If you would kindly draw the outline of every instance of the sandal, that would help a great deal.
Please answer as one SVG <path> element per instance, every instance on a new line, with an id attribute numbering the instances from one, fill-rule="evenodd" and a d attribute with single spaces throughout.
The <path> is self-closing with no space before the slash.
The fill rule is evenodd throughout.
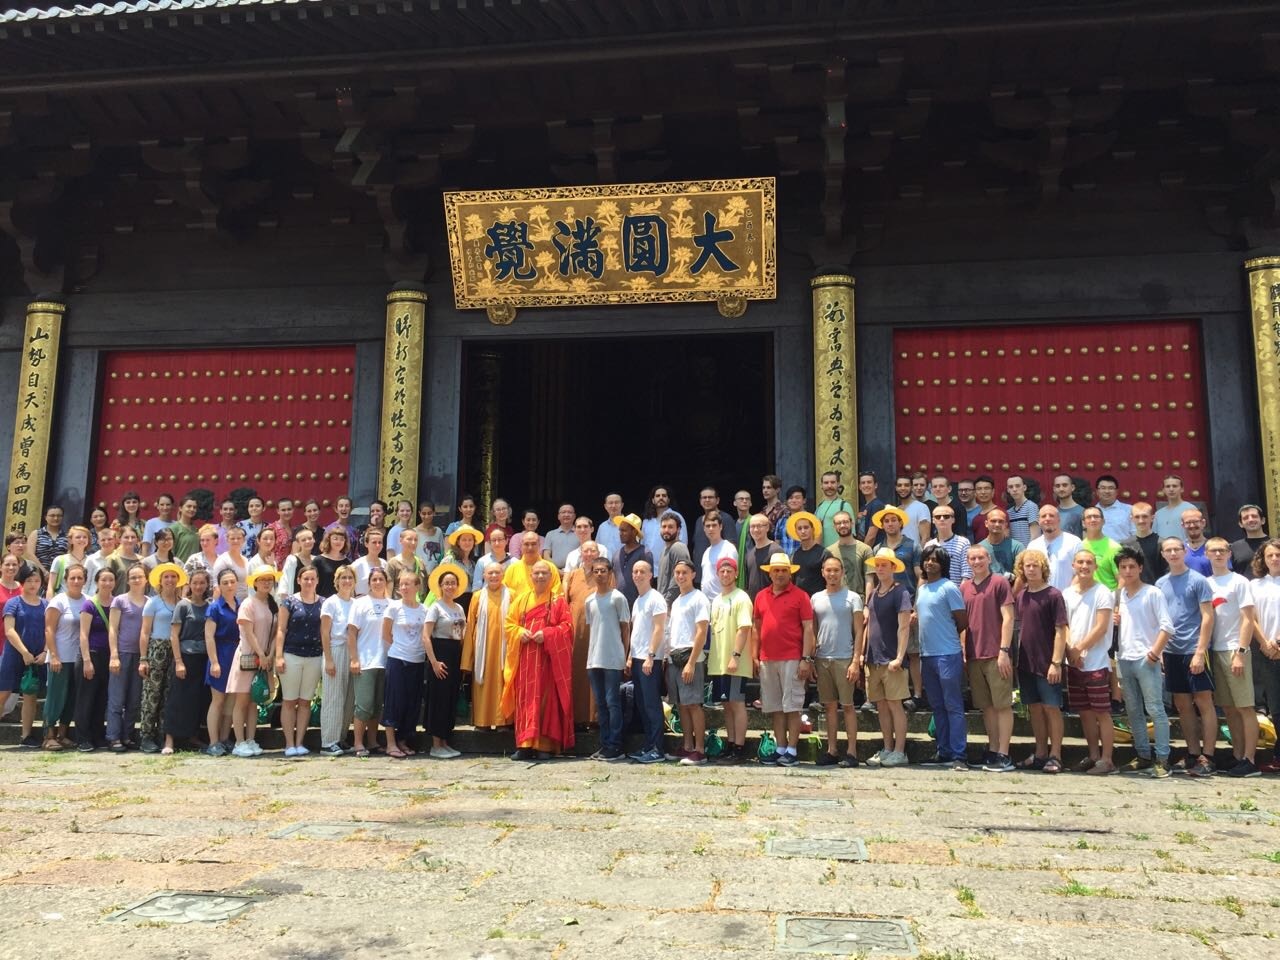
<path id="1" fill-rule="evenodd" d="M 397 745 L 399 746 L 399 750 L 404 756 L 408 757 L 415 756 L 416 751 L 404 743 Z M 390 755 L 390 749 L 388 749 L 388 754 Z"/>
<path id="2" fill-rule="evenodd" d="M 1050 756 L 1043 764 L 1042 771 L 1047 774 L 1056 774 L 1061 772 L 1062 768 L 1062 764 L 1059 758 Z"/>
<path id="3" fill-rule="evenodd" d="M 1079 761 L 1071 768 L 1074 772 L 1083 773 L 1089 772 L 1099 761 L 1093 758 L 1085 757 Z"/>
<path id="4" fill-rule="evenodd" d="M 1018 764 L 1019 769 L 1032 770 L 1042 770 L 1045 766 L 1049 758 L 1045 757 L 1040 757 L 1033 754 L 1028 756 Z"/>
<path id="5" fill-rule="evenodd" d="M 1100 760 L 1086 772 L 1090 775 L 1107 775 L 1117 772 L 1117 767 L 1112 763 L 1104 763 Z"/>
<path id="6" fill-rule="evenodd" d="M 392 759 L 401 760 L 407 759 L 409 755 L 395 748 L 386 750 L 386 756 Z"/>
<path id="7" fill-rule="evenodd" d="M 370 751 L 363 747 L 356 750 L 354 754 L 356 758 L 361 759 L 370 758 Z"/>

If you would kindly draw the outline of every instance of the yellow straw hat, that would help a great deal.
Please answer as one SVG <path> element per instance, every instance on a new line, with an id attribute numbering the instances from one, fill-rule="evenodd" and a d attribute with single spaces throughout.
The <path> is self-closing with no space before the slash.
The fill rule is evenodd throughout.
<path id="1" fill-rule="evenodd" d="M 816 515 L 807 511 L 800 511 L 790 515 L 787 519 L 785 527 L 788 536 L 797 541 L 801 539 L 796 531 L 796 524 L 800 519 L 808 520 L 812 527 L 814 538 L 821 540 L 823 528 L 822 523 Z"/>
<path id="2" fill-rule="evenodd" d="M 800 569 L 799 565 L 791 563 L 790 558 L 784 553 L 778 552 L 771 555 L 769 563 L 760 565 L 760 569 L 766 572 L 772 572 L 774 568 L 786 568 L 793 574 Z"/>
<path id="3" fill-rule="evenodd" d="M 150 584 L 153 589 L 158 591 L 161 586 L 161 578 L 166 573 L 174 573 L 178 577 L 176 586 L 180 588 L 186 585 L 189 579 L 183 567 L 175 563 L 168 562 L 159 564 L 149 573 L 148 578 Z"/>
<path id="4" fill-rule="evenodd" d="M 428 580 L 429 591 L 436 597 L 442 596 L 439 586 L 440 580 L 445 573 L 454 573 L 457 577 L 459 585 L 458 594 L 466 593 L 469 587 L 469 577 L 465 570 L 457 564 L 446 562 L 438 565 L 430 574 Z"/>

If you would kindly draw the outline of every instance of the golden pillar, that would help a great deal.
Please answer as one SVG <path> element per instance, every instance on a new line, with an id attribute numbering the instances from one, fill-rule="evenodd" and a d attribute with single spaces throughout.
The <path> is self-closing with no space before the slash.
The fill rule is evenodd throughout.
<path id="1" fill-rule="evenodd" d="M 857 423 L 854 278 L 846 274 L 823 274 L 811 279 L 813 319 L 813 395 L 816 490 L 820 488 L 820 477 L 823 472 L 838 471 L 841 475 L 842 490 L 847 492 L 855 488 L 858 457 L 858 428 Z"/>
<path id="2" fill-rule="evenodd" d="M 476 492 L 479 515 L 492 522 L 491 507 L 495 496 L 496 476 L 498 468 L 498 452 L 500 417 L 501 363 L 500 355 L 493 350 L 479 350 L 474 354 L 475 390 L 480 402 L 477 410 L 479 443 L 478 458 L 479 474 Z"/>
<path id="3" fill-rule="evenodd" d="M 417 284 L 399 284 L 387 295 L 379 481 L 380 496 L 392 504 L 401 499 L 408 500 L 416 505 L 422 406 L 422 379 L 427 293 Z"/>
<path id="4" fill-rule="evenodd" d="M 1258 398 L 1259 424 L 1266 510 L 1270 529 L 1275 530 L 1280 517 L 1280 255 L 1247 260 L 1244 265 L 1247 273 L 1250 296 Z"/>
<path id="5" fill-rule="evenodd" d="M 38 528 L 41 522 L 60 342 L 61 328 L 66 305 L 53 301 L 39 301 L 28 304 L 17 381 L 15 424 L 5 522 L 5 531 L 28 533 Z"/>

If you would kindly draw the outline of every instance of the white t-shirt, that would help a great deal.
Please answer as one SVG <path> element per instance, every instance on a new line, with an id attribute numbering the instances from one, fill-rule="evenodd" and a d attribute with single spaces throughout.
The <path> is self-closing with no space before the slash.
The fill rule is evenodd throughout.
<path id="1" fill-rule="evenodd" d="M 466 624 L 466 613 L 458 603 L 448 604 L 437 598 L 426 611 L 426 622 L 432 625 L 431 630 L 432 639 L 453 639 L 461 642 Z"/>
<path id="2" fill-rule="evenodd" d="M 1274 641 L 1280 636 L 1280 578 L 1268 575 L 1251 582 L 1250 586 L 1259 628 L 1268 639 Z"/>
<path id="3" fill-rule="evenodd" d="M 631 617 L 632 628 L 631 637 L 631 655 L 633 659 L 643 660 L 647 658 L 651 649 L 655 618 L 667 616 L 667 608 L 664 598 L 653 588 L 638 597 L 632 606 Z M 664 630 L 658 646 L 655 661 L 665 659 L 667 652 L 664 620 Z"/>
<path id="4" fill-rule="evenodd" d="M 710 603 L 704 594 L 695 589 L 676 597 L 671 606 L 667 626 L 667 637 L 670 650 L 692 649 L 696 635 L 698 623 L 703 622 L 709 626 L 710 618 Z M 702 657 L 706 656 L 706 647 L 704 642 Z"/>
<path id="5" fill-rule="evenodd" d="M 1221 575 L 1215 575 L 1208 578 L 1213 594 L 1212 606 L 1214 611 L 1213 632 L 1210 648 L 1215 651 L 1225 651 L 1233 648 L 1239 644 L 1243 609 L 1255 607 L 1249 583 L 1241 574 L 1229 572 Z"/>
<path id="6" fill-rule="evenodd" d="M 392 641 L 386 656 L 410 663 L 423 663 L 427 657 L 422 641 L 423 627 L 426 621 L 426 609 L 420 604 L 410 607 L 402 600 L 395 600 L 388 605 L 382 620 L 392 622 Z"/>
<path id="7" fill-rule="evenodd" d="M 593 592 L 585 601 L 585 614 L 589 629 L 589 641 L 586 665 L 588 669 L 601 669 L 622 670 L 626 663 L 626 655 L 622 643 L 621 623 L 630 623 L 631 615 L 625 596 L 615 589 L 602 598 L 598 592 Z"/>
<path id="8" fill-rule="evenodd" d="M 1076 646 L 1083 640 L 1094 626 L 1097 612 L 1101 610 L 1111 611 L 1114 606 L 1111 591 L 1101 584 L 1096 582 L 1082 594 L 1077 586 L 1073 584 L 1061 590 L 1068 614 L 1071 646 Z M 1109 666 L 1110 635 L 1108 631 L 1091 647 L 1086 651 L 1080 669 L 1086 671 L 1105 669 Z"/>
<path id="9" fill-rule="evenodd" d="M 347 642 L 347 625 L 350 620 L 354 599 L 345 600 L 336 594 L 325 599 L 321 608 L 321 619 L 327 616 L 331 619 L 330 630 L 330 641 L 331 647 L 344 646 Z"/>
<path id="10" fill-rule="evenodd" d="M 359 597 L 368 594 L 368 583 L 370 572 L 374 569 L 386 570 L 386 562 L 380 559 L 372 564 L 366 555 L 359 558 L 351 565 L 356 578 L 355 596 Z"/>
<path id="11" fill-rule="evenodd" d="M 1160 630 L 1172 637 L 1173 627 L 1162 592 L 1151 584 L 1141 584 L 1136 594 L 1131 598 L 1122 586 L 1119 591 L 1119 604 L 1121 616 L 1117 659 L 1132 661 L 1144 659 L 1147 653 L 1154 645 Z"/>
<path id="12" fill-rule="evenodd" d="M 354 600 L 347 625 L 356 629 L 355 651 L 362 669 L 385 669 L 387 649 L 382 639 L 382 626 L 384 614 L 391 601 L 389 597 L 379 598 L 367 596 Z"/>
<path id="13" fill-rule="evenodd" d="M 1034 539 L 1027 545 L 1027 549 L 1043 551 L 1048 557 L 1050 569 L 1048 583 L 1063 593 L 1070 586 L 1074 577 L 1073 562 L 1075 556 L 1082 547 L 1081 539 L 1069 533 L 1063 532 L 1051 542 L 1042 535 Z"/>
<path id="14" fill-rule="evenodd" d="M 48 608 L 59 610 L 59 619 L 55 630 L 54 645 L 59 659 L 65 664 L 74 665 L 80 654 L 80 616 L 85 599 L 85 595 L 73 600 L 64 592 L 57 594 L 48 604 Z"/>
<path id="15" fill-rule="evenodd" d="M 899 508 L 906 512 L 910 521 L 904 525 L 903 535 L 919 545 L 920 542 L 920 522 L 929 523 L 931 517 L 929 505 L 914 499 L 908 506 Z"/>
<path id="16" fill-rule="evenodd" d="M 736 545 L 727 540 L 723 540 L 718 544 L 709 547 L 705 550 L 701 559 L 701 591 L 713 602 L 722 592 L 716 569 L 716 565 L 726 556 L 738 561 L 738 553 Z"/>

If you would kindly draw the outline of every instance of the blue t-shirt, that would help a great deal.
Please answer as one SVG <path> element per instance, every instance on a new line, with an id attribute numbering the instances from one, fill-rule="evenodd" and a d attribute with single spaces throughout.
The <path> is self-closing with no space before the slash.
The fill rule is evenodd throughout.
<path id="1" fill-rule="evenodd" d="M 282 652 L 301 657 L 318 657 L 323 655 L 321 640 L 321 617 L 324 600 L 319 597 L 311 603 L 304 602 L 298 594 L 285 598 L 281 606 L 288 610 L 289 615 Z"/>
<path id="2" fill-rule="evenodd" d="M 1193 548 L 1189 544 L 1185 544 L 1185 562 L 1189 568 L 1207 578 L 1212 575 L 1212 566 L 1207 554 L 1207 540 L 1198 548 Z"/>
<path id="3" fill-rule="evenodd" d="M 1166 648 L 1168 652 L 1183 655 L 1194 654 L 1199 641 L 1201 621 L 1199 604 L 1203 602 L 1212 603 L 1213 597 L 1212 589 L 1207 579 L 1195 570 L 1189 569 L 1181 575 L 1166 574 L 1158 580 L 1156 586 L 1163 594 L 1169 614 L 1174 626 L 1174 634 L 1169 640 Z"/>
<path id="4" fill-rule="evenodd" d="M 948 579 L 941 579 L 920 585 L 915 601 L 919 621 L 921 656 L 938 656 L 961 653 L 961 647 L 959 635 L 952 612 L 966 610 L 963 597 L 958 587 Z"/>
<path id="5" fill-rule="evenodd" d="M 178 601 L 171 605 L 166 602 L 157 594 L 148 599 L 143 610 L 143 616 L 153 618 L 150 633 L 148 640 L 154 640 L 168 642 L 171 632 L 172 621 Z"/>
<path id="6" fill-rule="evenodd" d="M 11 598 L 4 606 L 2 616 L 7 617 L 14 617 L 15 629 L 27 650 L 33 655 L 39 655 L 45 649 L 45 616 L 47 608 L 47 601 L 41 597 L 36 604 L 27 604 L 20 595 Z"/>

